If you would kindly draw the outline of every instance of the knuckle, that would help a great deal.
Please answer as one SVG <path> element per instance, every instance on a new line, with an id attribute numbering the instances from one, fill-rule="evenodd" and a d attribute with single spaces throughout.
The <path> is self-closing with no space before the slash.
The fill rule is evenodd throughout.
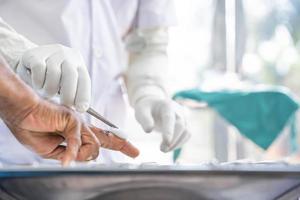
<path id="1" fill-rule="evenodd" d="M 65 111 L 65 117 L 67 120 L 67 126 L 68 126 L 72 129 L 77 130 L 75 129 L 79 130 L 79 128 L 81 124 L 81 122 L 79 118 L 74 112 L 67 108 L 63 108 Z M 73 131 L 72 137 L 71 135 L 69 139 L 74 140 L 76 142 L 81 141 L 80 138 L 80 133 L 79 131 Z"/>
<path id="2" fill-rule="evenodd" d="M 68 110 L 68 114 L 71 119 L 73 120 L 74 124 L 78 125 L 77 126 L 81 125 L 81 120 L 78 116 L 78 115 L 75 114 L 75 112 L 69 109 L 66 110 Z"/>
<path id="3" fill-rule="evenodd" d="M 82 142 L 80 138 L 80 134 L 74 134 L 74 137 L 70 140 L 73 140 L 73 143 L 77 145 L 78 147 L 82 145 Z"/>

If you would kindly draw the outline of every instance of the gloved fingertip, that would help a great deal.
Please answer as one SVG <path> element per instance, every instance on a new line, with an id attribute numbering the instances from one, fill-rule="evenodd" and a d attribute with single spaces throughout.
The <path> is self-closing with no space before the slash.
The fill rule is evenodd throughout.
<path id="1" fill-rule="evenodd" d="M 153 119 L 149 117 L 150 118 L 144 118 L 144 119 L 139 121 L 143 129 L 146 133 L 149 133 L 153 131 L 154 127 L 154 123 Z"/>
<path id="2" fill-rule="evenodd" d="M 143 127 L 144 131 L 147 133 L 151 133 L 153 131 L 154 127 L 152 126 L 146 126 L 148 127 Z"/>
<path id="3" fill-rule="evenodd" d="M 165 153 L 169 152 L 168 151 L 168 145 L 164 142 L 162 142 L 160 146 L 160 150 Z"/>
<path id="4" fill-rule="evenodd" d="M 152 131 L 154 128 L 154 120 L 151 111 L 152 110 L 148 108 L 146 109 L 136 109 L 135 114 L 135 116 L 137 120 L 145 132 L 148 133 L 152 132 Z"/>
<path id="5" fill-rule="evenodd" d="M 89 106 L 89 104 L 87 103 L 78 103 L 80 104 L 76 104 L 75 107 L 77 111 L 82 113 L 88 110 Z"/>

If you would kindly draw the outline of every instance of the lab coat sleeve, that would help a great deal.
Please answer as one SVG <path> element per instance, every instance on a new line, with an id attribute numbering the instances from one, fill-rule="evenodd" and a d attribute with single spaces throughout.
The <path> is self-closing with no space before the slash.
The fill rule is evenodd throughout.
<path id="1" fill-rule="evenodd" d="M 155 28 L 157 29 L 138 30 L 140 29 L 135 30 L 128 36 L 127 41 L 127 48 L 130 53 L 129 66 L 127 72 L 127 85 L 129 100 L 131 105 L 134 106 L 138 100 L 144 97 L 149 96 L 155 96 L 159 98 L 165 98 L 168 96 L 165 84 L 168 68 L 167 46 L 168 40 L 168 34 L 167 29 L 163 28 Z"/>
<path id="2" fill-rule="evenodd" d="M 175 9 L 173 0 L 139 0 L 139 2 L 136 21 L 136 27 L 138 28 L 145 29 L 161 27 L 166 27 L 171 26 L 176 24 L 176 20 Z"/>
<path id="3" fill-rule="evenodd" d="M 36 45 L 27 39 L 23 36 L 19 34 L 10 26 L 0 17 L 0 52 L 7 62 L 11 68 L 15 71 L 22 54 L 27 50 L 36 47 Z"/>

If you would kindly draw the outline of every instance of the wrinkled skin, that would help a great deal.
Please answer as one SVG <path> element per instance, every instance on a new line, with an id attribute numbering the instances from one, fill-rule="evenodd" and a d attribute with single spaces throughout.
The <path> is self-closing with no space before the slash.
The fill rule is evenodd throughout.
<path id="1" fill-rule="evenodd" d="M 42 100 L 25 119 L 21 122 L 19 126 L 8 126 L 18 140 L 24 145 L 36 152 L 44 158 L 62 160 L 65 166 L 67 164 L 72 160 L 81 161 L 86 161 L 96 159 L 98 156 L 100 147 L 113 150 L 119 151 L 128 156 L 135 158 L 139 153 L 138 149 L 137 149 L 127 141 L 93 126 L 88 126 L 77 117 L 75 113 L 67 108 L 50 103 Z M 67 144 L 67 146 L 61 145 L 64 140 Z"/>
<path id="2" fill-rule="evenodd" d="M 91 129 L 98 139 L 100 143 L 100 146 L 104 148 L 122 152 L 124 154 L 130 157 L 134 158 L 138 156 L 139 154 L 139 150 L 129 142 L 117 136 L 110 132 L 106 132 L 96 127 L 90 127 L 90 129 Z"/>
<path id="3" fill-rule="evenodd" d="M 100 146 L 122 152 L 127 155 L 135 158 L 139 153 L 137 149 L 125 140 L 105 132 L 98 128 L 89 126 L 79 118 L 77 114 L 72 110 L 66 107 L 58 105 L 42 99 L 33 92 L 34 91 L 22 81 L 9 69 L 4 60 L 0 58 L 0 116 L 20 143 L 21 143 L 44 158 L 61 160 L 63 165 L 68 166 L 72 160 L 83 161 L 94 159 L 98 156 Z M 67 145 L 62 145 L 63 141 Z"/>
<path id="4" fill-rule="evenodd" d="M 97 138 L 84 122 L 83 122 L 77 117 L 76 113 L 64 107 L 50 103 L 44 100 L 39 101 L 38 105 L 33 107 L 29 114 L 17 125 L 13 125 L 6 123 L 14 135 L 19 141 L 21 143 L 35 152 L 44 158 L 62 160 L 65 165 L 69 163 L 72 160 L 84 161 L 94 159 L 98 156 L 100 144 Z M 60 144 L 65 141 L 67 146 L 62 145 Z"/>
<path id="5" fill-rule="evenodd" d="M 88 126 L 77 118 L 69 115 L 73 114 L 69 109 L 46 102 L 42 102 L 49 105 L 41 105 L 21 122 L 19 126 L 11 127 L 9 126 L 17 139 L 24 145 L 36 152 L 43 157 L 53 159 L 62 160 L 67 150 L 66 146 L 61 145 L 62 142 L 67 141 L 67 144 L 71 145 L 70 153 L 72 157 L 76 158 L 77 161 L 85 161 L 94 159 L 98 157 L 100 147 L 113 150 L 119 151 L 131 157 L 135 158 L 139 153 L 138 149 L 125 140 L 116 136 L 110 132 L 106 132 L 94 126 Z M 81 133 L 80 138 L 77 138 L 77 135 L 73 136 L 72 131 L 77 131 L 78 128 Z M 77 146 L 80 146 L 78 152 L 77 157 L 72 153 L 78 150 Z"/>

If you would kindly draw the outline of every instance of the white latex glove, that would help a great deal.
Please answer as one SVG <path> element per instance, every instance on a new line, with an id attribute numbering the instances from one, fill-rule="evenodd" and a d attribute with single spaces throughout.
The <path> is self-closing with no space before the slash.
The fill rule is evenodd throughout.
<path id="1" fill-rule="evenodd" d="M 43 96 L 49 99 L 59 93 L 61 103 L 70 107 L 74 106 L 78 112 L 85 112 L 89 107 L 91 95 L 91 81 L 83 59 L 80 53 L 76 50 L 57 44 L 51 45 L 39 46 L 26 51 L 26 52 L 22 55 L 16 70 L 22 79 L 29 84 Z"/>
<path id="2" fill-rule="evenodd" d="M 144 131 L 148 133 L 154 130 L 160 132 L 162 136 L 162 142 L 160 147 L 161 151 L 166 152 L 174 150 L 180 147 L 190 138 L 190 134 L 186 127 L 186 123 L 180 105 L 171 100 L 166 100 L 155 97 L 150 96 L 141 99 L 136 103 L 135 108 L 135 116 L 137 120 L 141 125 L 143 127 Z"/>
<path id="3" fill-rule="evenodd" d="M 171 151 L 182 146 L 190 137 L 190 134 L 186 127 L 186 124 L 183 113 L 178 105 L 168 97 L 165 87 L 165 82 L 168 66 L 167 48 L 168 40 L 168 36 L 167 29 L 163 28 L 155 28 L 151 29 L 139 29 L 133 30 L 127 39 L 127 48 L 131 54 L 129 65 L 127 72 L 127 84 L 129 99 L 131 104 L 135 110 L 135 115 L 137 120 L 141 125 L 146 133 L 154 130 L 160 132 L 162 136 L 161 151 L 166 152 Z"/>

